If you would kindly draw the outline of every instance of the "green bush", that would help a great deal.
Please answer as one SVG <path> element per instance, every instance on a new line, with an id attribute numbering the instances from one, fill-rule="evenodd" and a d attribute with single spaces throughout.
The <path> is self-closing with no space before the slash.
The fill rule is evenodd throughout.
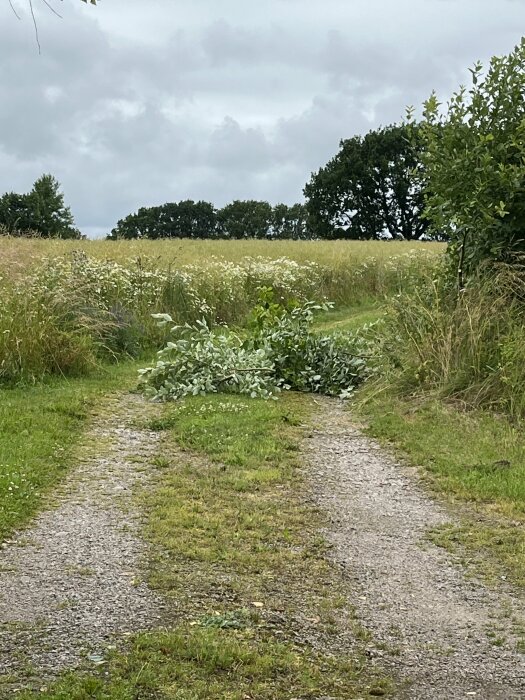
<path id="1" fill-rule="evenodd" d="M 450 239 L 448 251 L 452 264 L 452 275 L 457 276 L 459 285 L 485 261 L 511 261 L 516 255 L 525 253 L 524 221 L 525 217 L 525 103 L 523 96 L 525 89 L 525 39 L 507 56 L 492 58 L 485 77 L 479 62 L 472 71 L 472 88 L 468 91 L 462 87 L 449 101 L 445 112 L 434 93 L 424 105 L 424 120 L 416 127 L 417 142 L 423 142 L 423 167 L 421 171 L 425 183 L 427 204 L 425 214 L 430 219 L 432 230 Z"/>

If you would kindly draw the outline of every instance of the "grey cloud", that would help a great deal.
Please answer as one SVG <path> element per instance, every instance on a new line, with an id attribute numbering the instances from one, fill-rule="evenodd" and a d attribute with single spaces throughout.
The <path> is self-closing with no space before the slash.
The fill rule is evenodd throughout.
<path id="1" fill-rule="evenodd" d="M 491 0 L 399 0 L 393 3 L 388 0 L 267 0 L 252 7 L 243 0 L 184 2 L 177 0 L 108 0 L 95 8 L 71 0 L 59 4 L 65 18 L 59 21 L 40 5 L 38 19 L 43 55 L 37 54 L 30 17 L 18 22 L 5 2 L 0 4 L 0 191 L 28 189 L 41 172 L 53 172 L 62 183 L 79 225 L 87 231 L 99 233 L 110 229 L 116 220 L 138 207 L 186 197 L 207 199 L 221 205 L 235 198 L 263 198 L 273 201 L 297 201 L 310 174 L 336 153 L 340 139 L 400 119 L 407 104 L 420 104 L 435 87 L 444 99 L 468 76 L 467 68 L 477 59 L 509 51 L 518 40 L 525 16 L 525 7 L 515 0 L 501 0 L 496 14 Z"/>

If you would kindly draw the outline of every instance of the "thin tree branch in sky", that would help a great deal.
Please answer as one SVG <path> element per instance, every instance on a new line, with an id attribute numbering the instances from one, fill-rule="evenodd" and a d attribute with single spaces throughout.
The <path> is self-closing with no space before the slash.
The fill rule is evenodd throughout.
<path id="1" fill-rule="evenodd" d="M 62 15 L 59 14 L 52 6 L 47 0 L 42 0 L 42 1 L 48 8 L 51 11 L 58 17 L 62 19 Z"/>
<path id="2" fill-rule="evenodd" d="M 37 42 L 39 54 L 41 54 L 41 47 L 39 39 L 38 27 L 35 16 L 34 11 L 33 4 L 32 0 L 29 0 L 29 4 L 32 17 L 35 31 L 36 42 Z"/>
<path id="3" fill-rule="evenodd" d="M 12 0 L 9 0 L 9 3 L 11 8 L 13 12 L 17 18 L 17 19 L 21 20 L 21 18 L 19 14 L 17 12 L 12 2 Z"/>

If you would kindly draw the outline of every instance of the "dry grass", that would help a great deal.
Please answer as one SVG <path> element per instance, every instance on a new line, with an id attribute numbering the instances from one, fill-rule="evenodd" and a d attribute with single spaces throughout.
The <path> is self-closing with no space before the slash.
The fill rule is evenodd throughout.
<path id="1" fill-rule="evenodd" d="M 177 267 L 191 263 L 205 263 L 214 256 L 236 263 L 246 256 L 263 256 L 269 258 L 287 257 L 301 263 L 311 261 L 336 269 L 349 266 L 353 267 L 372 257 L 383 260 L 415 250 L 439 253 L 444 251 L 444 245 L 437 243 L 370 241 L 280 241 L 246 240 L 234 241 L 216 240 L 106 241 L 75 241 L 11 238 L 0 238 L 0 276 L 18 274 L 29 266 L 45 257 L 55 257 L 79 249 L 99 259 L 111 259 L 122 263 L 131 258 L 142 256 L 158 258 L 160 266 L 165 267 L 169 265 Z"/>

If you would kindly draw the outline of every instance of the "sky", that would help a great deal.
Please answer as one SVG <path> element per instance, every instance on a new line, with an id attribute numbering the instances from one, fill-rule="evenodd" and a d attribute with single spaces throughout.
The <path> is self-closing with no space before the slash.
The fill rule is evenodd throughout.
<path id="1" fill-rule="evenodd" d="M 420 106 L 434 88 L 444 102 L 467 79 L 474 62 L 510 52 L 525 32 L 525 0 L 260 0 L 256 3 L 235 0 L 100 0 L 96 7 L 76 0 L 46 0 L 62 17 L 54 15 L 42 0 L 33 0 L 41 50 L 39 54 L 28 0 L 11 0 L 19 20 L 7 0 L 0 0 L 0 191 L 26 192 L 44 171 L 57 177 L 80 230 L 91 238 L 107 234 L 119 219 L 141 207 L 184 199 L 207 200 L 219 207 L 235 199 L 263 199 L 275 204 L 302 201 L 302 189 L 312 174 L 337 153 L 339 141 L 403 119 L 406 105 Z"/>

